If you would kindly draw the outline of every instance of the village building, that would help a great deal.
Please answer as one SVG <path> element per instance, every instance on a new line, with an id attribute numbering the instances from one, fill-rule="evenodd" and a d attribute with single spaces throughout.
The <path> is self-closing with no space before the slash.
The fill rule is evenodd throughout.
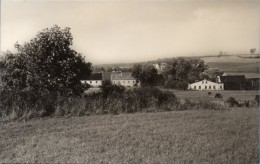
<path id="1" fill-rule="evenodd" d="M 222 83 L 226 84 L 225 85 L 225 90 L 251 90 L 253 89 L 258 90 L 259 88 L 259 74 L 257 73 L 252 73 L 234 72 L 225 72 L 220 78 Z"/>
<path id="2" fill-rule="evenodd" d="M 209 81 L 205 79 L 204 80 L 193 83 L 188 85 L 188 89 L 191 90 L 224 90 L 224 84 L 222 83 L 217 83 Z"/>
<path id="3" fill-rule="evenodd" d="M 163 72 L 164 68 L 168 65 L 165 63 L 159 62 L 155 64 L 153 64 L 153 65 L 159 74 Z"/>
<path id="4" fill-rule="evenodd" d="M 103 78 L 102 73 L 92 73 L 90 76 L 80 81 L 83 83 L 88 84 L 92 87 L 98 87 L 102 85 L 102 82 Z"/>
<path id="5" fill-rule="evenodd" d="M 137 85 L 137 80 L 130 74 L 132 73 L 126 72 L 128 73 L 123 72 L 125 73 L 112 73 L 111 76 L 111 80 L 112 84 L 121 85 L 127 87 L 132 87 Z"/>
<path id="6" fill-rule="evenodd" d="M 224 83 L 225 87 L 224 89 L 227 90 L 245 90 L 247 87 L 245 75 L 241 74 L 225 73 L 220 77 L 221 82 Z"/>

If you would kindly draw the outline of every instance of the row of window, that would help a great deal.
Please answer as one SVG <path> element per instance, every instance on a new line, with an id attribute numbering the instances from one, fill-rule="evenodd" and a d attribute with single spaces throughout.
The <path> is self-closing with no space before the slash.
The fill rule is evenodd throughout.
<path id="1" fill-rule="evenodd" d="M 92 84 L 92 82 L 97 84 L 99 82 L 97 81 L 90 81 L 90 84 Z"/>
<path id="2" fill-rule="evenodd" d="M 121 83 L 130 83 L 131 81 L 118 81 L 119 83 L 123 82 Z M 96 83 L 97 85 L 98 81 L 90 81 L 90 84 L 95 83 Z M 136 81 L 132 81 L 133 83 L 134 85 L 135 82 Z M 113 81 L 113 83 L 116 83 L 116 81 Z"/>
<path id="3" fill-rule="evenodd" d="M 210 89 L 212 89 L 212 86 L 209 86 L 210 87 L 208 88 L 208 86 L 206 86 L 205 85 L 205 89 Z M 202 87 L 200 86 L 198 86 L 198 89 L 202 89 Z M 216 86 L 213 86 L 213 89 L 217 89 L 216 88 Z M 194 86 L 194 89 L 196 89 L 196 86 Z M 222 86 L 220 86 L 220 89 L 222 89 Z"/>
<path id="4" fill-rule="evenodd" d="M 123 85 L 124 84 L 128 82 L 128 85 L 131 81 L 122 81 Z M 134 85 L 135 82 L 136 81 L 132 81 L 133 83 Z M 116 81 L 113 81 L 113 83 L 116 83 Z M 118 83 L 121 83 L 121 81 L 118 81 Z"/>

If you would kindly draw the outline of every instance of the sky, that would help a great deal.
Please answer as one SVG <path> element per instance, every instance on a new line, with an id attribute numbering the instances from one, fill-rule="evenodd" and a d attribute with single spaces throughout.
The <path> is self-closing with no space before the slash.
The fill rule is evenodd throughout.
<path id="1" fill-rule="evenodd" d="M 86 60 L 94 64 L 126 63 L 142 61 L 155 60 L 159 58 L 183 56 L 217 55 L 221 50 L 229 54 L 248 53 L 251 48 L 256 48 L 258 54 L 260 48 L 259 44 L 260 34 L 260 0 L 152 0 L 144 0 L 140 1 L 134 0 L 117 0 L 111 1 L 107 0 L 69 1 L 42 1 L 44 0 L 35 1 L 1 0 L 1 51 L 4 52 L 8 50 L 14 51 L 14 45 L 17 41 L 22 44 L 35 37 L 38 32 L 48 27 L 52 27 L 56 24 L 61 27 L 70 27 L 73 38 L 73 44 L 72 48 L 86 57 Z"/>

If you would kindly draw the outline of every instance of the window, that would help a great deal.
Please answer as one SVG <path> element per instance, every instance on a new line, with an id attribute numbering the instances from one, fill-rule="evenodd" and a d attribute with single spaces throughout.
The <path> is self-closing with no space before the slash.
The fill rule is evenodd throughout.
<path id="1" fill-rule="evenodd" d="M 205 89 L 207 89 L 207 86 L 205 86 Z"/>
<path id="2" fill-rule="evenodd" d="M 202 81 L 202 84 L 204 84 L 204 81 Z"/>
<path id="3" fill-rule="evenodd" d="M 214 91 L 216 88 L 214 85 L 213 87 Z"/>
<path id="4" fill-rule="evenodd" d="M 196 86 L 194 86 L 194 89 L 196 89 Z"/>
<path id="5" fill-rule="evenodd" d="M 92 83 L 92 81 L 89 82 Z"/>
<path id="6" fill-rule="evenodd" d="M 132 82 L 135 83 L 135 81 Z"/>
<path id="7" fill-rule="evenodd" d="M 222 86 L 220 86 L 220 89 L 222 89 Z"/>
<path id="8" fill-rule="evenodd" d="M 95 82 L 98 83 L 98 81 Z"/>
<path id="9" fill-rule="evenodd" d="M 205 81 L 206 83 L 207 85 L 207 81 Z"/>
<path id="10" fill-rule="evenodd" d="M 209 86 L 209 89 L 211 89 L 211 86 Z"/>
<path id="11" fill-rule="evenodd" d="M 201 89 L 201 86 L 199 86 L 199 89 Z"/>
<path id="12" fill-rule="evenodd" d="M 130 81 L 127 82 L 130 83 Z"/>

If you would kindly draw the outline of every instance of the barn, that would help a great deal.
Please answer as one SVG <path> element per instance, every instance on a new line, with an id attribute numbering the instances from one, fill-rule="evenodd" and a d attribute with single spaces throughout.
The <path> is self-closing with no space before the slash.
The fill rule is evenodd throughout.
<path id="1" fill-rule="evenodd" d="M 222 83 L 217 83 L 209 81 L 205 79 L 204 80 L 193 83 L 188 85 L 188 89 L 191 90 L 223 90 L 224 88 L 224 84 Z"/>
<path id="2" fill-rule="evenodd" d="M 225 90 L 245 90 L 247 87 L 246 79 L 245 75 L 241 74 L 225 73 L 220 77 L 221 82 L 224 83 L 225 86 L 224 87 Z"/>

